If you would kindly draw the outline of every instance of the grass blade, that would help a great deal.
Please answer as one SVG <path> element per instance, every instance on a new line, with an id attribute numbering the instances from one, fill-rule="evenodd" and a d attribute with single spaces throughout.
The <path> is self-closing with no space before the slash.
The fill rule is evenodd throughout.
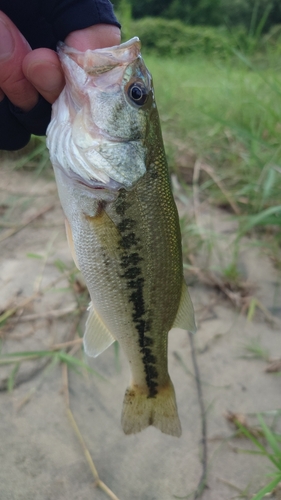
<path id="1" fill-rule="evenodd" d="M 262 500 L 267 493 L 271 493 L 272 491 L 278 484 L 281 480 L 281 473 L 280 473 L 269 483 L 256 494 L 252 499 L 253 500 Z"/>
<path id="2" fill-rule="evenodd" d="M 84 362 L 68 354 L 63 351 L 59 352 L 58 354 L 60 361 L 66 363 L 69 367 L 74 368 L 80 367 L 85 369 L 89 372 L 96 376 L 100 379 L 106 382 L 108 382 L 108 380 L 102 375 L 98 372 L 94 370 Z"/>
<path id="3" fill-rule="evenodd" d="M 276 439 L 274 435 L 266 424 L 261 415 L 258 415 L 258 419 L 268 443 L 275 455 L 279 460 L 279 467 L 281 471 L 281 448 L 280 448 Z"/>
<path id="4" fill-rule="evenodd" d="M 266 449 L 258 439 L 254 437 L 252 433 L 246 428 L 242 425 L 241 425 L 239 421 L 235 421 L 235 423 L 242 433 L 256 445 L 256 447 L 260 449 L 263 455 L 267 457 L 276 467 L 278 470 L 279 466 L 278 460 L 276 460 L 274 456 L 268 453 Z"/>
<path id="5" fill-rule="evenodd" d="M 8 392 L 12 392 L 15 384 L 16 376 L 20 366 L 20 365 L 19 361 L 18 363 L 15 363 L 15 365 L 10 374 L 7 383 L 7 388 Z"/>
<path id="6" fill-rule="evenodd" d="M 247 222 L 243 225 L 241 230 L 240 231 L 240 236 L 245 233 L 252 229 L 256 226 L 262 224 L 264 224 L 267 219 L 268 218 L 274 215 L 276 216 L 276 220 L 275 224 L 281 224 L 281 205 L 277 205 L 279 206 L 274 206 L 267 209 L 253 216 L 251 216 L 247 217 Z M 277 215 L 280 215 L 280 219 L 278 219 Z M 273 220 L 271 217 L 271 224 Z"/>

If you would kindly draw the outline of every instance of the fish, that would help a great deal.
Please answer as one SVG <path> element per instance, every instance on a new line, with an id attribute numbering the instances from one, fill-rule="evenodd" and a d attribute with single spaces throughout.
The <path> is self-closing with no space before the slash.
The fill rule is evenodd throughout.
<path id="1" fill-rule="evenodd" d="M 66 235 L 75 264 L 84 277 L 91 299 L 83 342 L 85 353 L 95 358 L 117 340 L 126 355 L 131 371 L 131 380 L 124 397 L 121 423 L 125 434 L 137 433 L 151 425 L 168 435 L 181 436 L 181 429 L 174 388 L 168 372 L 167 352 L 168 348 L 168 333 L 175 327 L 196 332 L 193 305 L 183 276 L 181 237 L 178 213 L 172 192 L 151 75 L 142 59 L 140 40 L 136 37 L 118 46 L 80 52 L 62 43 L 57 48 L 67 85 L 53 105 L 52 118 L 47 131 L 47 144 L 55 174 L 58 191 L 66 222 Z"/>

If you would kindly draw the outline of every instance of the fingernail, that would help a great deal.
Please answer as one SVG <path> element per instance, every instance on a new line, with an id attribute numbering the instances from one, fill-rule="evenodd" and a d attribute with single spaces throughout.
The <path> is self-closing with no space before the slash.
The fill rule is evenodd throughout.
<path id="1" fill-rule="evenodd" d="M 6 24 L 0 19 L 0 59 L 5 59 L 9 58 L 12 54 L 14 50 L 14 40 L 12 35 L 11 32 Z"/>

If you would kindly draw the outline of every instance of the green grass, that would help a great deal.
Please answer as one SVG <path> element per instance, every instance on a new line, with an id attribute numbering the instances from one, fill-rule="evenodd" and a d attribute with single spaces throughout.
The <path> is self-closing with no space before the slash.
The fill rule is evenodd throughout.
<path id="1" fill-rule="evenodd" d="M 65 350 L 56 351 L 52 350 L 40 351 L 18 352 L 0 355 L 0 365 L 6 365 L 10 364 L 14 366 L 10 376 L 14 381 L 15 376 L 19 367 L 19 364 L 30 360 L 35 360 L 39 358 L 54 358 L 59 362 L 66 363 L 70 369 L 73 369 L 76 373 L 80 374 L 78 369 L 81 368 L 85 369 L 99 378 L 106 381 L 105 377 L 104 377 L 98 372 L 89 367 L 86 363 L 73 356 L 68 354 Z M 9 387 L 9 380 L 8 385 Z"/>
<path id="2" fill-rule="evenodd" d="M 281 227 L 281 84 L 280 61 L 272 52 L 267 56 L 258 56 L 255 60 L 251 61 L 238 53 L 227 59 L 222 60 L 214 57 L 207 58 L 201 55 L 192 55 L 180 58 L 162 58 L 149 54 L 144 54 L 145 61 L 153 76 L 156 96 L 170 169 L 177 174 L 188 196 L 192 196 L 192 178 L 196 159 L 210 166 L 214 174 L 213 176 L 201 169 L 199 181 L 199 196 L 201 201 L 207 200 L 211 203 L 226 209 L 237 217 L 239 227 L 232 261 L 228 264 L 237 281 L 236 261 L 238 256 L 241 237 L 246 234 L 254 236 L 259 239 L 276 266 L 281 268 Z M 196 254 L 202 245 L 202 237 L 197 235 L 191 246 Z M 189 220 L 186 224 L 191 230 L 195 221 Z M 204 236 L 204 247 L 208 244 Z M 226 276 L 230 282 L 233 276 Z M 226 278 L 222 269 L 221 276 Z M 215 243 L 212 238 L 211 246 Z M 219 183 L 223 185 L 223 191 Z"/>
<path id="3" fill-rule="evenodd" d="M 249 450 L 249 453 L 255 453 L 265 457 L 273 464 L 275 471 L 271 474 L 265 487 L 260 490 L 251 500 L 262 500 L 266 495 L 271 493 L 274 489 L 281 481 L 281 451 L 280 436 L 272 431 L 267 425 L 261 416 L 258 416 L 259 421 L 262 433 L 263 433 L 263 438 L 257 438 L 245 427 L 238 422 L 237 425 L 245 436 L 250 439 L 257 449 L 255 452 Z"/>
<path id="4" fill-rule="evenodd" d="M 281 146 L 280 142 L 281 126 L 281 85 L 280 64 L 256 63 L 257 68 L 248 61 L 243 62 L 238 56 L 223 61 L 193 56 L 180 59 L 166 59 L 148 55 L 144 58 L 153 75 L 157 100 L 167 149 L 171 166 L 176 168 L 175 158 L 181 142 L 185 147 L 183 151 L 193 150 L 196 156 L 210 163 L 231 193 L 243 214 L 256 214 L 269 207 L 279 205 L 280 213 L 281 165 Z M 201 186 L 201 193 L 212 197 L 219 202 L 226 202 L 221 192 L 209 178 Z"/>

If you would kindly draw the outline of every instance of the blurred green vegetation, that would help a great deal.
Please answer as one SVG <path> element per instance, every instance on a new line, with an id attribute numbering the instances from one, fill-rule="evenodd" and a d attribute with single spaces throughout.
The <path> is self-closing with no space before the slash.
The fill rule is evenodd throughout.
<path id="1" fill-rule="evenodd" d="M 207 25 L 189 23 L 184 21 L 184 15 L 178 18 L 171 15 L 169 19 L 162 17 L 154 17 L 145 12 L 145 17 L 138 19 L 133 18 L 133 7 L 129 0 L 121 0 L 117 11 L 117 15 L 122 25 L 123 40 L 136 35 L 141 39 L 143 48 L 161 56 L 172 56 L 185 55 L 190 53 L 205 54 L 209 56 L 218 55 L 223 58 L 232 55 L 234 51 L 238 50 L 249 56 L 254 56 L 258 53 L 265 55 L 272 51 L 276 54 L 281 54 L 281 16 L 280 24 L 272 23 L 269 26 L 270 2 L 261 17 L 257 16 L 258 11 L 254 5 L 249 22 L 234 24 L 228 23 L 226 19 L 219 26 L 214 26 L 211 22 Z"/>
<path id="2" fill-rule="evenodd" d="M 193 26 L 187 25 L 178 20 L 168 20 L 161 18 L 148 17 L 130 23 L 130 32 L 138 35 L 142 42 L 143 48 L 160 56 L 174 56 L 185 55 L 193 53 L 199 54 L 204 54 L 209 56 L 218 55 L 221 57 L 227 57 L 233 54 L 233 49 L 238 49 L 248 53 L 256 44 L 255 38 L 248 36 L 243 27 L 236 28 L 234 32 L 229 32 L 226 27 Z"/>
<path id="3" fill-rule="evenodd" d="M 185 154 L 186 156 L 186 168 L 193 168 L 192 160 L 199 157 L 210 163 L 214 167 L 226 186 L 231 192 L 242 213 L 255 213 L 280 201 L 281 183 L 281 146 L 280 142 L 281 126 L 281 60 L 278 69 L 276 65 L 272 67 L 256 65 L 244 58 L 240 60 L 238 53 L 235 64 L 232 59 L 222 61 L 194 55 L 181 58 L 160 58 L 150 54 L 145 54 L 146 63 L 153 73 L 156 96 L 169 157 L 170 165 L 176 170 L 180 163 L 180 175 L 185 176 Z M 201 185 L 202 194 L 211 195 L 220 202 L 224 194 L 212 190 L 211 181 Z"/>
<path id="4" fill-rule="evenodd" d="M 174 0 L 144 0 L 140 2 L 137 0 L 115 0 L 114 5 L 117 11 L 121 11 L 125 4 L 129 5 L 133 19 L 139 19 L 145 17 L 160 17 L 168 19 L 179 19 L 185 23 L 191 25 L 220 26 L 227 26 L 230 28 L 234 26 L 244 26 L 249 35 L 253 35 L 257 30 L 268 31 L 270 27 L 281 22 L 281 5 L 279 0 Z"/>
<path id="5" fill-rule="evenodd" d="M 261 62 L 253 63 L 237 52 L 236 58 L 223 60 L 195 54 L 184 57 L 172 58 L 160 58 L 152 54 L 145 54 L 146 63 L 153 73 L 156 95 L 170 168 L 175 172 L 185 188 L 192 196 L 192 182 L 195 164 L 198 159 L 212 167 L 215 178 L 205 173 L 200 177 L 199 186 L 200 198 L 233 212 L 233 204 L 237 207 L 236 215 L 240 223 L 239 237 L 247 232 L 255 231 L 258 237 L 263 236 L 277 265 L 281 265 L 280 251 L 281 241 L 281 146 L 280 142 L 281 128 L 281 62 L 278 58 Z M 219 183 L 224 184 L 223 192 Z"/>

